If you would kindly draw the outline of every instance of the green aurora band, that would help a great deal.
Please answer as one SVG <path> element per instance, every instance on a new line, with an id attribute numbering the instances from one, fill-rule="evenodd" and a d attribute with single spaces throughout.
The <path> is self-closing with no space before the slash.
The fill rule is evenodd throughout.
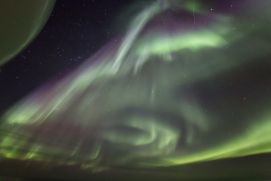
<path id="1" fill-rule="evenodd" d="M 200 0 L 191 5 L 191 1 L 159 1 L 150 5 L 136 16 L 123 39 L 111 42 L 71 74 L 58 82 L 51 82 L 15 105 L 1 117 L 0 134 L 0 156 L 5 159 L 33 160 L 67 165 L 80 164 L 86 168 L 95 169 L 125 166 L 140 168 L 162 167 L 251 155 L 271 152 L 271 100 L 268 73 L 271 69 L 270 59 L 271 37 L 271 15 L 268 8 L 262 8 L 271 4 L 263 0 L 257 1 L 257 5 L 249 0 L 243 0 L 238 12 L 224 13 L 210 13 L 208 5 L 203 6 Z M 254 70 L 260 67 L 262 74 L 258 75 Z M 193 12 L 197 18 L 193 20 Z"/>

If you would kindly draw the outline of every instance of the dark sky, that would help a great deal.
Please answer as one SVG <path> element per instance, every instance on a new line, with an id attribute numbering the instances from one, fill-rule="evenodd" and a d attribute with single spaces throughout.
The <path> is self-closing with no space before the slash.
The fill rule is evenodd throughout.
<path id="1" fill-rule="evenodd" d="M 11 61 L 0 68 L 0 85 L 1 89 L 0 106 L 0 113 L 37 88 L 50 80 L 58 79 L 74 69 L 94 53 L 113 37 L 118 35 L 117 33 L 125 32 L 125 26 L 128 26 L 131 18 L 123 16 L 127 10 L 131 9 L 131 4 L 147 3 L 143 1 L 126 0 L 57 0 L 51 16 L 43 29 L 33 42 Z"/>
<path id="2" fill-rule="evenodd" d="M 28 47 L 11 61 L 0 68 L 0 114 L 25 96 L 29 94 L 37 88 L 43 85 L 50 80 L 59 79 L 69 72 L 73 70 L 105 44 L 119 32 L 118 26 L 114 26 L 114 23 L 123 12 L 125 12 L 134 1 L 141 1 L 139 0 L 57 0 L 55 7 L 48 21 L 42 31 Z M 109 181 L 112 176 L 121 176 L 128 180 L 132 179 L 143 180 L 151 176 L 156 175 L 156 180 L 168 180 L 168 176 L 178 179 L 184 176 L 200 178 L 205 174 L 206 178 L 212 176 L 218 178 L 222 176 L 226 177 L 244 175 L 248 177 L 252 175 L 256 178 L 259 174 L 268 178 L 271 155 L 254 157 L 249 160 L 242 158 L 238 160 L 218 161 L 211 164 L 205 163 L 181 167 L 171 168 L 163 172 L 144 172 L 128 174 L 126 170 L 117 175 L 114 170 L 103 177 Z M 64 174 L 58 170 L 52 170 L 53 176 L 58 174 L 67 177 L 81 175 L 82 177 L 89 178 L 90 172 L 86 172 L 83 177 L 81 172 L 72 170 Z M 122 17 L 120 24 L 129 24 L 129 17 Z M 18 166 L 18 170 L 26 168 L 22 166 Z M 0 170 L 10 168 L 5 166 Z M 258 169 L 253 168 L 256 165 Z M 170 170 L 170 174 L 166 173 Z M 254 83 L 251 87 L 255 86 Z"/>
<path id="3" fill-rule="evenodd" d="M 60 78 L 66 73 L 74 69 L 88 57 L 96 51 L 110 39 L 116 35 L 116 28 L 113 24 L 123 11 L 131 4 L 132 0 L 61 0 L 57 0 L 56 4 L 51 16 L 42 31 L 28 47 L 11 61 L 0 68 L 0 85 L 1 89 L 0 106 L 0 113 L 25 96 L 29 94 L 36 88 L 42 85 L 48 80 Z"/>

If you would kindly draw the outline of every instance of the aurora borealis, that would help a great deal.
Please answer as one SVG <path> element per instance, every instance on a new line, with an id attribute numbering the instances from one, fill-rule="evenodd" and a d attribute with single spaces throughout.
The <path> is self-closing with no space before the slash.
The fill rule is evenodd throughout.
<path id="1" fill-rule="evenodd" d="M 0 129 L 0 156 L 5 159 L 31 160 L 68 165 L 78 164 L 88 170 L 102 170 L 116 167 L 149 168 L 161 168 L 258 154 L 271 152 L 271 125 L 270 104 L 271 81 L 270 77 L 271 37 L 271 15 L 267 7 L 271 6 L 271 2 L 264 0 L 255 1 L 251 0 L 232 1 L 225 7 L 218 2 L 190 1 L 162 1 L 148 3 L 127 26 L 127 32 L 120 37 L 115 37 L 80 66 L 60 80 L 49 82 L 17 103 L 2 115 Z M 215 6 L 215 12 L 209 10 Z"/>

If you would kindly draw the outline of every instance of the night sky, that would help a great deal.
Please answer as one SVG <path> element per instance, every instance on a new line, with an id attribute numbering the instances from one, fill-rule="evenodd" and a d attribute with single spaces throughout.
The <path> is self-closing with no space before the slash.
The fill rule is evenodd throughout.
<path id="1" fill-rule="evenodd" d="M 1 87 L 0 108 L 0 113 L 19 100 L 49 80 L 56 80 L 62 77 L 69 72 L 73 70 L 87 58 L 94 53 L 113 37 L 117 35 L 117 27 L 111 22 L 115 22 L 120 18 L 121 12 L 125 11 L 130 4 L 134 1 L 130 0 L 116 0 L 112 1 L 104 0 L 76 0 L 57 0 L 52 13 L 47 23 L 40 33 L 29 46 L 12 60 L 0 68 L 0 83 Z"/>
<path id="2" fill-rule="evenodd" d="M 47 23 L 33 41 L 19 54 L 0 68 L 0 85 L 1 89 L 0 104 L 0 176 L 10 176 L 15 169 L 18 177 L 23 176 L 34 178 L 92 178 L 138 180 L 165 180 L 186 178 L 195 179 L 249 179 L 270 178 L 271 142 L 270 132 L 271 128 L 271 85 L 270 72 L 271 24 L 270 13 L 267 5 L 271 6 L 270 2 L 262 0 L 257 4 L 252 0 L 239 0 L 217 1 L 212 0 L 154 1 L 145 2 L 136 0 L 56 0 L 55 6 Z"/>

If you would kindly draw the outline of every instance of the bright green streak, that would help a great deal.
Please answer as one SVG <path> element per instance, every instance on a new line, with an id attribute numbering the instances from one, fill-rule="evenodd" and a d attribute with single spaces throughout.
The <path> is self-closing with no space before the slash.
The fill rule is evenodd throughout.
<path id="1" fill-rule="evenodd" d="M 271 147 L 270 145 L 271 141 L 271 137 L 267 135 L 271 132 L 271 126 L 270 115 L 262 120 L 257 120 L 262 124 L 255 125 L 243 133 L 240 133 L 239 137 L 233 140 L 228 141 L 215 146 L 211 149 L 206 150 L 184 156 L 177 155 L 163 159 L 153 163 L 144 163 L 141 165 L 148 166 L 165 166 L 180 165 L 190 163 L 205 161 L 218 160 L 218 159 L 238 157 L 256 154 L 267 153 L 271 152 Z"/>
<path id="2" fill-rule="evenodd" d="M 207 32 L 202 32 L 188 33 L 185 35 L 182 34 L 173 36 L 174 37 L 164 37 L 157 39 L 155 39 L 150 42 L 147 40 L 145 44 L 144 43 L 142 47 L 140 47 L 139 51 L 140 55 L 145 53 L 162 55 L 167 53 L 171 53 L 179 51 L 186 49 L 197 50 L 208 47 L 212 48 L 213 47 L 220 47 L 226 44 L 226 41 L 220 35 L 213 33 L 215 32 L 205 31 Z"/>

